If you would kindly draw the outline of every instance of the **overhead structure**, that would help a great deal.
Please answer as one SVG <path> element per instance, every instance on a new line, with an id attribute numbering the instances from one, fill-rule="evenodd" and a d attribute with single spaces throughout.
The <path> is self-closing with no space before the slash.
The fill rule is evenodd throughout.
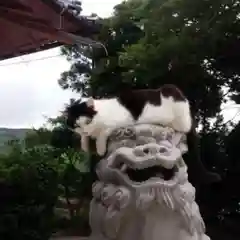
<path id="1" fill-rule="evenodd" d="M 0 60 L 19 56 L 55 47 L 64 44 L 70 44 L 83 43 L 96 45 L 100 45 L 90 38 L 100 30 L 100 25 L 96 19 L 92 19 L 78 15 L 81 11 L 81 5 L 79 1 L 59 0 L 0 0 L 0 30 L 1 34 L 0 43 Z"/>

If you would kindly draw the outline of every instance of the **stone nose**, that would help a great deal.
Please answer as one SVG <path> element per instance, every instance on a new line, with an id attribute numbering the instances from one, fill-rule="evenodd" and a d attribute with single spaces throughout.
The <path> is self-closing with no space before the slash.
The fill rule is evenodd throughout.
<path id="1" fill-rule="evenodd" d="M 159 154 L 157 153 L 163 154 L 167 154 L 169 152 L 169 148 L 165 146 L 161 146 L 157 145 L 159 146 L 145 146 L 142 151 L 143 151 L 143 153 L 147 155 L 150 154 Z"/>
<path id="2" fill-rule="evenodd" d="M 144 148 L 143 151 L 143 153 L 148 154 L 150 153 L 150 149 L 148 148 Z"/>
<path id="3" fill-rule="evenodd" d="M 139 157 L 142 157 L 148 155 L 157 155 L 159 154 L 167 156 L 171 154 L 171 147 L 164 144 L 163 145 L 161 144 L 152 143 L 150 144 L 146 144 L 142 146 L 137 146 L 134 150 L 134 154 Z"/>
<path id="4" fill-rule="evenodd" d="M 160 146 L 158 150 L 159 153 L 163 153 L 163 154 L 168 152 L 170 150 L 168 148 L 164 146 Z"/>

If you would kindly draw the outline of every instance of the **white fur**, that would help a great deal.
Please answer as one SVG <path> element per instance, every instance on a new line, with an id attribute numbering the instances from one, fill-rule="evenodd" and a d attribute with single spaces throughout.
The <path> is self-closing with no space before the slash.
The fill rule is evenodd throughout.
<path id="1" fill-rule="evenodd" d="M 143 123 L 154 124 L 158 124 L 171 127 L 175 130 L 181 132 L 185 132 L 185 133 L 190 131 L 192 124 L 192 120 L 190 110 L 189 102 L 187 101 L 175 102 L 173 98 L 171 97 L 165 98 L 165 97 L 161 95 L 161 100 L 162 104 L 159 106 L 157 106 L 147 103 L 142 113 L 137 122 L 138 124 Z"/>
<path id="2" fill-rule="evenodd" d="M 122 127 L 134 124 L 157 124 L 171 127 L 177 131 L 182 132 L 189 132 L 191 128 L 192 122 L 189 103 L 188 101 L 175 102 L 173 98 L 171 97 L 166 98 L 161 95 L 161 100 L 162 104 L 160 106 L 156 106 L 149 103 L 147 103 L 137 121 L 134 120 L 130 112 L 123 106 L 118 102 L 116 98 L 108 99 L 94 100 L 94 107 L 97 112 L 91 123 L 88 123 L 88 119 L 85 117 L 81 117 L 77 120 L 77 124 L 79 125 L 82 130 L 81 135 L 85 136 L 90 136 L 96 139 L 97 149 L 98 155 L 104 155 L 106 149 L 106 145 L 107 137 L 103 132 L 107 130 L 116 128 L 117 127 Z M 86 150 L 86 143 L 82 143 Z"/>
<path id="3" fill-rule="evenodd" d="M 116 98 L 115 98 L 110 99 L 94 100 L 94 108 L 97 112 L 91 123 L 87 124 L 88 119 L 85 117 L 79 117 L 79 119 L 75 122 L 83 129 L 83 133 L 90 136 L 95 137 L 99 136 L 99 131 L 106 128 L 115 128 L 121 126 L 125 126 L 129 125 L 134 124 L 134 120 L 129 111 L 118 102 Z"/>
<path id="4" fill-rule="evenodd" d="M 82 136 L 82 140 L 81 144 L 84 151 L 89 148 L 89 141 L 85 136 L 90 136 L 96 139 L 96 147 L 98 155 L 103 156 L 106 151 L 106 145 L 107 139 L 111 129 L 118 127 L 123 126 L 134 124 L 134 120 L 129 111 L 118 102 L 116 98 L 111 98 L 113 99 L 108 99 L 94 100 L 94 108 L 97 112 L 97 113 L 90 123 L 88 123 L 89 119 L 84 116 L 78 118 L 76 123 L 79 127 L 77 132 Z"/>

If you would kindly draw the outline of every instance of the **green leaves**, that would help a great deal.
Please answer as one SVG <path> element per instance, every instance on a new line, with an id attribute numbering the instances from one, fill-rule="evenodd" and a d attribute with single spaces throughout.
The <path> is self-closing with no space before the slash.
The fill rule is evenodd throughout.
<path id="1" fill-rule="evenodd" d="M 72 65 L 71 69 L 63 74 L 60 84 L 63 88 L 70 88 L 87 96 L 102 97 L 113 96 L 126 89 L 157 88 L 166 83 L 176 84 L 183 91 L 190 101 L 193 115 L 201 128 L 201 150 L 202 158 L 210 168 L 215 168 L 224 175 L 228 176 L 226 181 L 222 186 L 229 196 L 239 196 L 239 191 L 232 187 L 238 178 L 234 175 L 239 175 L 239 165 L 237 168 L 238 132 L 231 136 L 230 146 L 225 146 L 229 129 L 223 122 L 221 107 L 227 97 L 240 103 L 240 87 L 239 83 L 240 77 L 240 22 L 239 17 L 240 3 L 236 0 L 130 0 L 123 2 L 115 7 L 114 16 L 104 20 L 102 32 L 96 38 L 105 44 L 108 53 L 107 57 L 102 51 L 85 51 L 70 47 L 64 47 L 64 54 L 70 60 Z M 218 194 L 211 193 L 201 195 L 205 196 L 209 195 L 208 200 L 215 199 L 209 208 L 214 208 L 212 216 L 219 216 L 224 204 L 232 204 L 232 200 L 227 200 L 228 195 L 223 202 L 219 201 L 224 193 L 219 190 Z M 82 59 L 86 56 L 92 61 L 90 65 Z M 83 78 L 84 74 L 88 74 L 88 78 Z M 228 93 L 223 92 L 227 87 Z M 234 200 L 234 207 L 238 200 Z M 238 174 L 234 173 L 235 169 Z"/>
<path id="2" fill-rule="evenodd" d="M 2 156 L 0 160 L 0 176 L 1 182 L 0 186 L 2 194 L 0 211 L 1 215 L 0 220 L 1 224 L 0 233 L 0 239 L 14 239 L 19 237 L 25 239 L 44 239 L 50 236 L 52 227 L 53 211 L 53 207 L 56 203 L 58 195 L 58 162 L 56 158 L 54 158 L 54 149 L 49 146 L 44 146 L 43 145 L 19 150 L 14 148 L 9 155 Z"/>
<path id="3" fill-rule="evenodd" d="M 69 72 L 64 72 L 59 84 L 64 88 L 69 88 L 82 93 L 85 97 L 90 95 L 101 97 L 113 95 L 127 88 L 155 88 L 165 83 L 173 83 L 180 87 L 190 100 L 194 112 L 200 121 L 200 114 L 207 118 L 214 117 L 219 111 L 223 96 L 221 89 L 223 85 L 228 85 L 229 78 L 233 79 L 237 73 L 238 65 L 237 57 L 240 51 L 233 51 L 230 55 L 226 49 L 234 42 L 237 47 L 239 23 L 236 16 L 240 6 L 234 1 L 219 0 L 215 1 L 167 0 L 132 0 L 128 0 L 116 6 L 113 17 L 105 20 L 103 30 L 96 38 L 105 44 L 108 52 L 108 56 L 96 54 L 90 55 L 71 47 L 63 47 L 63 54 L 71 58 L 72 66 Z M 93 62 L 92 67 L 87 63 L 83 61 L 84 55 L 90 57 Z M 84 78 L 86 73 L 89 78 Z M 208 61 L 208 66 L 204 63 Z M 232 80 L 232 90 L 234 85 Z M 214 93 L 209 96 L 209 92 Z"/>
<path id="4" fill-rule="evenodd" d="M 59 160 L 60 164 L 61 164 L 66 167 L 66 166 L 70 165 L 80 172 L 81 173 L 85 173 L 89 172 L 89 161 L 88 156 L 87 154 L 80 151 L 75 151 L 74 149 L 68 148 L 60 155 Z"/>

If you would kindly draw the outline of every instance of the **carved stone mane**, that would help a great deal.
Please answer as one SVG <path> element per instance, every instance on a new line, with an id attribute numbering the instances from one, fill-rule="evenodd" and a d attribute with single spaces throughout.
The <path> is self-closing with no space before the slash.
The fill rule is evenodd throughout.
<path id="1" fill-rule="evenodd" d="M 138 125 L 126 128 L 120 128 L 113 131 L 108 138 L 108 151 L 104 159 L 100 161 L 97 167 L 97 174 L 100 180 L 93 185 L 93 198 L 91 203 L 90 216 L 90 225 L 92 229 L 91 240 L 108 240 L 112 239 L 121 240 L 209 240 L 209 237 L 205 235 L 205 228 L 204 223 L 195 200 L 195 189 L 188 181 L 187 168 L 182 158 L 182 154 L 186 152 L 185 135 L 177 132 L 170 128 L 147 124 L 143 125 Z"/>

